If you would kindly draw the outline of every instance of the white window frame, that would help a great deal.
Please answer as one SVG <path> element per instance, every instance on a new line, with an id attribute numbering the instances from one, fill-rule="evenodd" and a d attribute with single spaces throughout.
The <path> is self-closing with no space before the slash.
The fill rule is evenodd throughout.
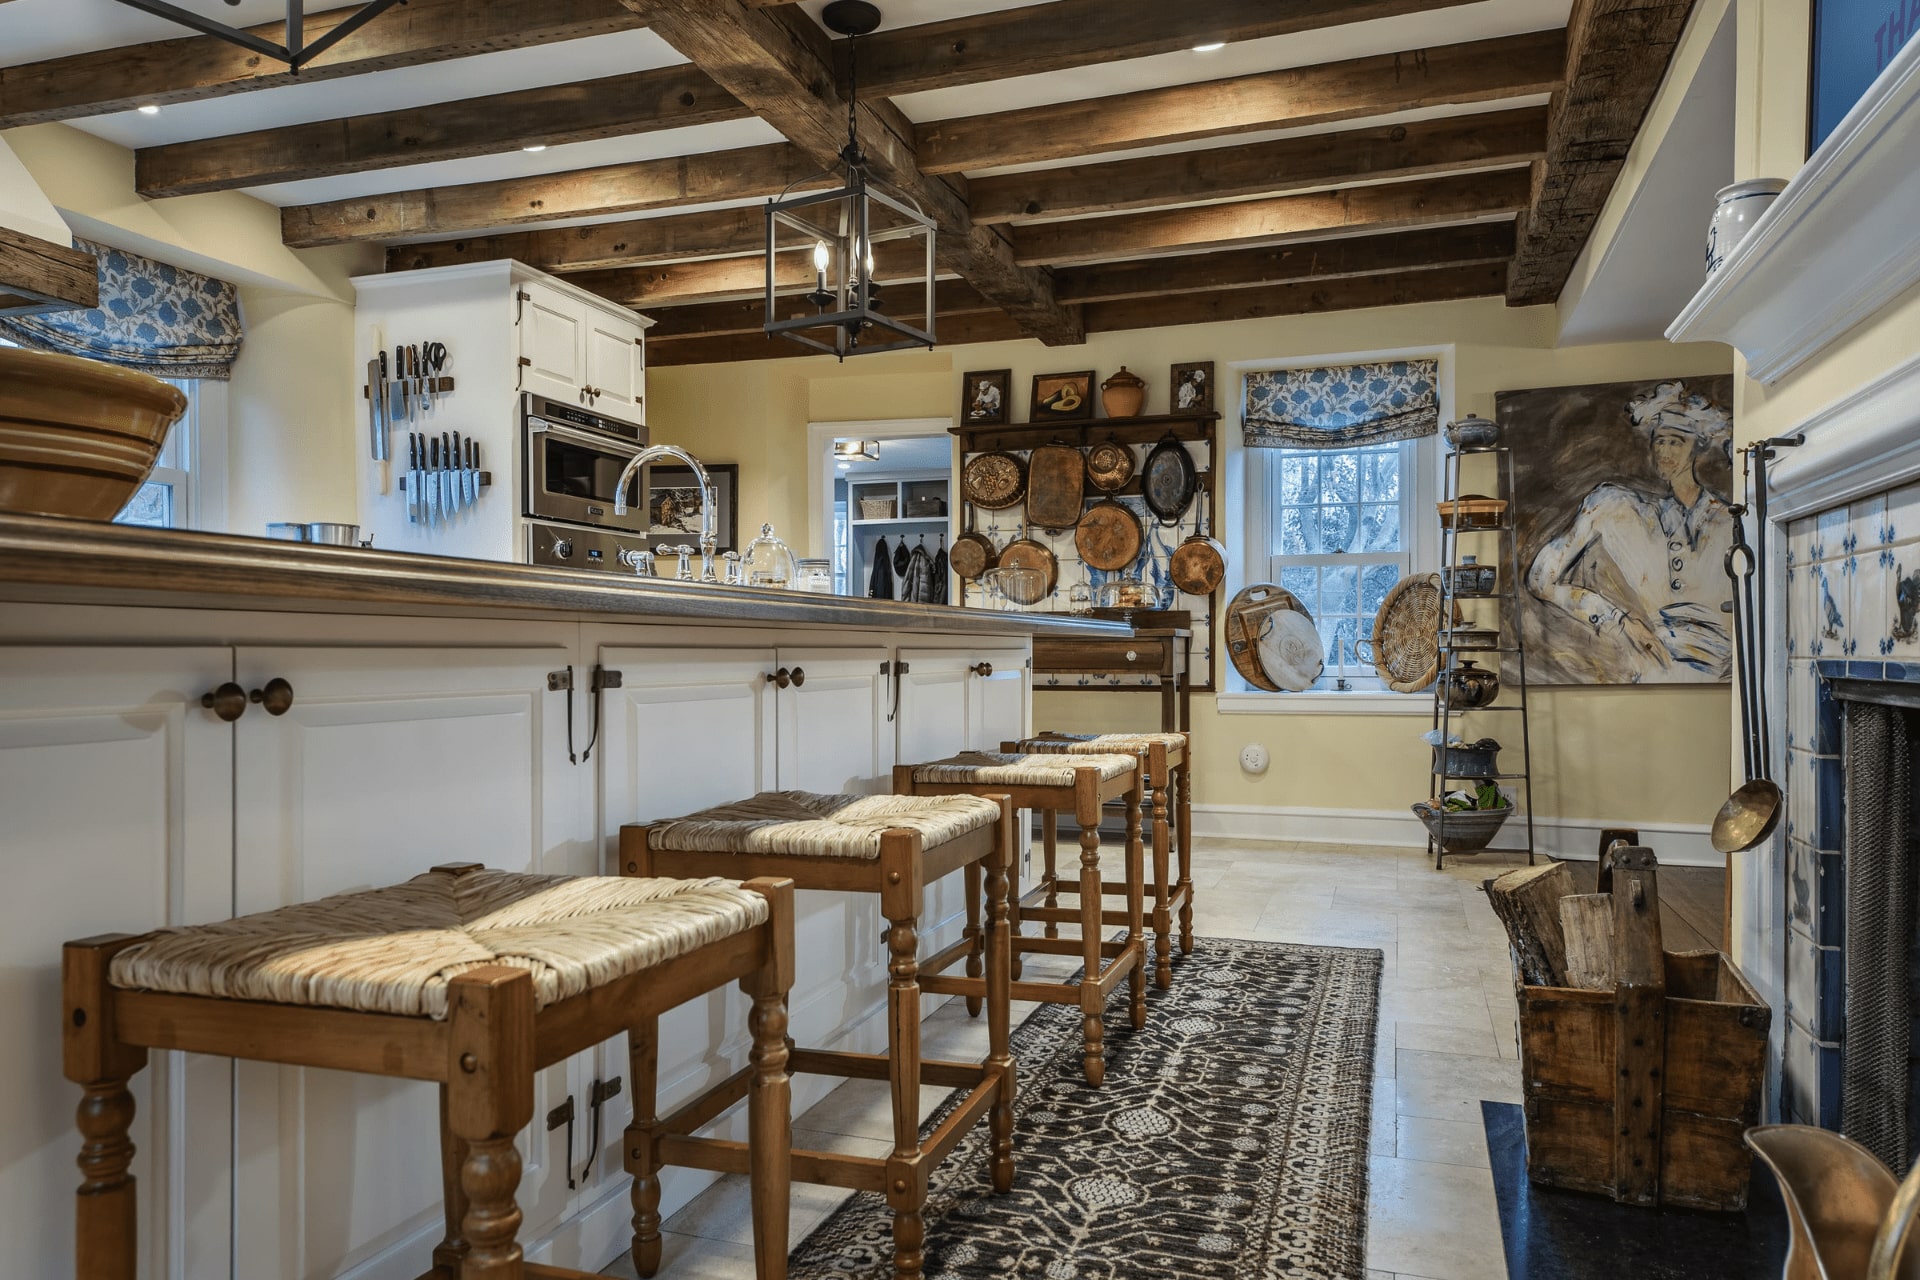
<path id="1" fill-rule="evenodd" d="M 1277 515 L 1281 449 L 1248 449 L 1242 444 L 1241 417 L 1243 377 L 1250 372 L 1338 366 L 1412 359 L 1433 359 L 1437 362 L 1440 422 L 1454 419 L 1454 347 L 1444 346 L 1339 353 L 1230 363 L 1219 390 L 1227 402 L 1223 407 L 1222 430 L 1227 451 L 1239 453 L 1237 469 L 1245 499 L 1241 563 L 1272 581 L 1278 576 L 1271 529 Z M 1216 697 L 1216 709 L 1223 714 L 1310 714 L 1431 715 L 1431 694 L 1400 694 L 1381 687 L 1289 693 L 1256 690 L 1230 669 L 1225 674 L 1226 686 Z M 1403 536 L 1413 575 L 1438 570 L 1439 533 L 1434 512 L 1442 481 L 1443 455 L 1437 434 L 1411 442 L 1412 466 L 1403 471 Z M 1244 574 L 1235 587 L 1257 580 Z"/>

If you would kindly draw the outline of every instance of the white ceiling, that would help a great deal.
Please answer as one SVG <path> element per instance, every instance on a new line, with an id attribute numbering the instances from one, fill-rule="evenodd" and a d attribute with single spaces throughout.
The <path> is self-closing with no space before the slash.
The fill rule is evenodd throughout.
<path id="1" fill-rule="evenodd" d="M 1594 275 L 1563 318 L 1559 341 L 1574 344 L 1663 339 L 1667 327 L 1697 292 L 1704 275 L 1705 234 L 1718 190 L 1733 181 L 1736 40 L 1734 14 L 1730 8 L 1708 49 L 1673 122 L 1660 142 Z"/>

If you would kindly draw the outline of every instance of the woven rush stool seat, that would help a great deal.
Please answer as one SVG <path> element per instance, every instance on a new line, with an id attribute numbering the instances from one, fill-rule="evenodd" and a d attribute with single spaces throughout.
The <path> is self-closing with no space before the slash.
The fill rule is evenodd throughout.
<path id="1" fill-rule="evenodd" d="M 895 766 L 894 789 L 901 795 L 953 795 L 982 793 L 1006 796 L 1015 808 L 1073 812 L 1081 829 L 1081 936 L 1077 939 L 1024 937 L 1018 930 L 1022 910 L 1017 893 L 1010 907 L 1015 928 L 1011 944 L 1016 971 L 1023 953 L 1077 955 L 1083 962 L 1082 977 L 1071 981 L 1015 981 L 1012 995 L 1018 999 L 1079 1005 L 1083 1022 L 1083 1074 L 1096 1088 L 1104 1079 L 1104 1005 L 1123 977 L 1130 981 L 1130 1024 L 1137 1030 L 1145 1025 L 1143 856 L 1140 827 L 1144 772 L 1140 755 L 1113 753 L 1085 754 L 969 751 L 942 760 Z M 1098 822 L 1105 802 L 1125 797 L 1128 829 L 1123 851 L 1126 936 L 1110 942 L 1103 938 L 1101 855 Z M 940 975 L 925 980 L 923 988 L 934 993 L 967 994 L 955 977 Z"/>
<path id="2" fill-rule="evenodd" d="M 894 1274 L 899 1280 L 920 1280 L 924 1273 L 924 1212 L 932 1170 L 983 1118 L 989 1126 L 992 1182 L 1000 1193 L 1012 1189 L 1015 1069 L 1010 1047 L 1011 941 L 1009 871 L 1014 835 L 1014 806 L 1004 798 L 964 794 L 932 797 L 827 795 L 788 791 L 768 793 L 673 819 L 621 828 L 620 869 L 633 876 L 779 876 L 800 888 L 875 894 L 888 925 L 888 1054 L 881 1056 L 789 1046 L 788 1062 L 795 1072 L 888 1081 L 892 1100 L 893 1151 L 885 1157 L 793 1150 L 791 1175 L 797 1180 L 881 1193 L 893 1212 Z M 658 1168 L 679 1166 L 729 1172 L 742 1168 L 737 1144 L 694 1135 L 741 1096 L 743 1076 L 722 1082 L 663 1118 L 657 1115 L 657 1027 L 632 1037 L 635 1117 L 636 1202 L 650 1205 L 637 1219 L 636 1260 L 644 1277 L 658 1265 Z M 952 990 L 989 1014 L 989 1054 L 980 1062 L 926 1061 L 920 1049 L 921 993 L 937 975 L 964 959 L 967 976 L 951 976 Z M 927 886 L 957 871 L 966 874 L 967 926 L 961 939 L 924 960 L 919 955 L 919 926 Z M 923 1141 L 918 1128 L 921 1085 L 960 1089 L 961 1099 Z"/>
<path id="3" fill-rule="evenodd" d="M 1085 735 L 1050 732 L 1003 746 L 1004 751 L 1081 755 L 1123 752 L 1141 757 L 1152 807 L 1152 866 L 1148 884 L 1155 937 L 1155 981 L 1164 990 L 1172 985 L 1173 925 L 1178 920 L 1180 954 L 1193 952 L 1193 894 L 1191 844 L 1191 741 L 1186 732 L 1129 732 Z M 1017 915 L 1044 920 L 1046 937 L 1056 936 L 1060 894 L 1078 894 L 1074 880 L 1061 881 L 1057 869 L 1057 814 L 1045 811 L 1042 825 L 1044 869 L 1039 883 L 1025 893 L 1015 892 Z M 1105 912 L 1105 924 L 1121 923 L 1120 912 Z M 1103 894 L 1117 894 L 1124 886 L 1103 884 Z M 1177 852 L 1177 873 L 1172 867 Z"/>
<path id="4" fill-rule="evenodd" d="M 521 1170 L 514 1137 L 532 1118 L 534 1072 L 734 980 L 752 997 L 751 1134 L 756 1274 L 763 1280 L 785 1277 L 790 1131 L 785 999 L 792 980 L 792 885 L 780 881 L 682 880 L 536 875 L 451 863 L 398 885 L 344 894 L 218 923 L 69 942 L 63 954 L 66 1075 L 87 1090 L 78 1114 L 82 1136 L 77 1280 L 135 1280 L 130 1080 L 156 1048 L 434 1081 L 440 1084 L 447 1230 L 427 1276 L 456 1280 L 580 1277 L 586 1273 L 525 1262 L 516 1235 L 521 1216 L 513 1200 Z"/>

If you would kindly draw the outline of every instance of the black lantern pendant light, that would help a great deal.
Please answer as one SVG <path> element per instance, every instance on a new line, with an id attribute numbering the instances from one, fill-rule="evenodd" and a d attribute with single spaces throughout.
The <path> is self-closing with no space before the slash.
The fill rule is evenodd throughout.
<path id="1" fill-rule="evenodd" d="M 845 359 L 849 355 L 934 345 L 934 224 L 910 196 L 872 177 L 857 137 L 857 38 L 877 30 L 881 15 L 867 0 L 834 0 L 821 14 L 829 29 L 849 40 L 850 85 L 847 144 L 840 154 L 845 174 L 835 189 L 790 195 L 797 183 L 767 204 L 766 332 Z M 879 280 L 885 277 L 888 300 L 897 299 L 902 316 L 886 314 Z"/>

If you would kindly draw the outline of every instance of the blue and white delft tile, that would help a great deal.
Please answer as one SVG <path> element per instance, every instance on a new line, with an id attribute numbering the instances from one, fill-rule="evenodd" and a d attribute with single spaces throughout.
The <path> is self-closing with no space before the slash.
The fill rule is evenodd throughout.
<path id="1" fill-rule="evenodd" d="M 1813 763 L 1816 798 L 1814 808 L 1816 822 L 1812 832 L 1802 832 L 1821 852 L 1839 852 L 1842 848 L 1844 824 L 1844 785 L 1841 759 L 1837 756 L 1814 756 Z"/>
<path id="2" fill-rule="evenodd" d="M 1920 482 L 1915 482 L 1891 491 L 1885 497 L 1884 527 L 1882 531 L 1882 542 L 1888 545 L 1920 541 Z"/>
<path id="3" fill-rule="evenodd" d="M 1786 527 L 1786 563 L 1791 567 L 1803 567 L 1812 563 L 1814 557 L 1812 551 L 1816 535 L 1816 521 L 1810 516 L 1791 521 Z"/>
<path id="4" fill-rule="evenodd" d="M 1844 860 L 1843 854 L 1823 852 L 1818 854 L 1818 878 L 1815 893 L 1817 917 L 1814 936 L 1821 945 L 1837 948 L 1844 946 L 1845 899 Z"/>
<path id="5" fill-rule="evenodd" d="M 1801 1028 L 1789 1024 L 1785 1033 L 1785 1061 L 1781 1078 L 1783 1120 L 1789 1123 L 1813 1125 L 1818 1123 L 1818 1055 L 1810 1034 Z"/>
<path id="6" fill-rule="evenodd" d="M 1792 835 L 1811 842 L 1816 828 L 1817 793 L 1812 755 L 1808 751 L 1797 749 L 1788 752 L 1785 778 L 1783 782 L 1786 817 Z"/>
<path id="7" fill-rule="evenodd" d="M 1814 517 L 1815 529 L 1811 558 L 1817 562 L 1842 558 L 1846 555 L 1846 544 L 1849 528 L 1849 511 L 1843 506 L 1819 513 Z"/>
<path id="8" fill-rule="evenodd" d="M 1786 666 L 1786 718 L 1784 736 L 1785 746 L 1790 750 L 1796 748 L 1809 749 L 1813 741 L 1815 727 L 1817 679 L 1809 660 L 1789 660 Z"/>
<path id="9" fill-rule="evenodd" d="M 1920 543 L 1906 543 L 1883 549 L 1887 577 L 1882 604 L 1882 630 L 1885 641 L 1885 657 L 1907 662 L 1920 662 Z"/>
<path id="10" fill-rule="evenodd" d="M 1886 494 L 1877 494 L 1850 502 L 1848 509 L 1848 531 L 1846 535 L 1846 549 L 1851 556 L 1883 545 L 1886 513 Z"/>
<path id="11" fill-rule="evenodd" d="M 1812 567 L 1806 589 L 1809 598 L 1803 626 L 1809 637 L 1807 652 L 1812 657 L 1846 657 L 1845 643 L 1850 637 L 1846 612 L 1851 603 L 1846 573 L 1846 560 L 1823 560 Z"/>
<path id="12" fill-rule="evenodd" d="M 1847 656 L 1876 660 L 1887 658 L 1891 648 L 1888 601 L 1891 597 L 1894 557 L 1889 549 L 1866 545 L 1847 560 L 1850 599 L 1845 608 L 1851 644 Z"/>
<path id="13" fill-rule="evenodd" d="M 1797 838 L 1787 840 L 1789 855 L 1787 918 L 1790 928 L 1809 937 L 1816 937 L 1819 854 L 1806 842 Z"/>

